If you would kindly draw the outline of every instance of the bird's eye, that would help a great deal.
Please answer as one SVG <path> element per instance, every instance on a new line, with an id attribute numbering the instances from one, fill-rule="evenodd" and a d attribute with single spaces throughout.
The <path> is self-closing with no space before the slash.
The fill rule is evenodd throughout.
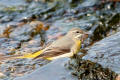
<path id="1" fill-rule="evenodd" d="M 76 31 L 76 33 L 81 33 L 78 31 Z"/>

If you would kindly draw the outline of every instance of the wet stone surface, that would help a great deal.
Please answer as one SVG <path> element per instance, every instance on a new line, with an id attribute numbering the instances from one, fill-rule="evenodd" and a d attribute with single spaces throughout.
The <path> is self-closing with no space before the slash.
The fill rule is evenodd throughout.
<path id="1" fill-rule="evenodd" d="M 117 32 L 117 33 L 111 36 L 105 38 L 98 42 L 97 42 L 89 49 L 87 53 L 88 53 L 87 55 L 83 57 L 83 59 L 88 60 L 92 60 L 90 61 L 96 62 L 100 64 L 104 67 L 110 68 L 110 69 L 119 74 L 120 74 L 120 32 Z"/>
<path id="2" fill-rule="evenodd" d="M 55 60 L 44 66 L 38 69 L 37 69 L 32 73 L 28 75 L 26 75 L 22 77 L 15 78 L 14 80 L 35 80 L 33 79 L 40 80 L 77 80 L 77 78 L 71 75 L 71 71 L 68 70 L 70 69 L 65 68 L 65 64 L 69 61 L 69 58 L 65 58 L 61 59 Z"/>
<path id="3" fill-rule="evenodd" d="M 25 59 L 20 60 L 22 59 L 17 59 L 19 60 L 15 60 L 7 61 L 3 62 L 1 66 L 0 64 L 0 69 L 2 73 L 4 76 L 3 75 L 3 80 L 5 79 L 6 80 L 6 79 L 9 80 L 14 78 L 18 76 L 22 76 L 26 74 L 28 74 L 32 72 L 36 69 L 42 66 L 47 64 L 48 63 L 50 62 L 46 60 L 34 60 L 36 61 Z"/>
<path id="4" fill-rule="evenodd" d="M 16 49 L 17 49 L 21 46 L 19 41 L 16 41 L 11 39 L 5 38 L 1 38 L 0 41 L 0 54 L 14 54 Z"/>

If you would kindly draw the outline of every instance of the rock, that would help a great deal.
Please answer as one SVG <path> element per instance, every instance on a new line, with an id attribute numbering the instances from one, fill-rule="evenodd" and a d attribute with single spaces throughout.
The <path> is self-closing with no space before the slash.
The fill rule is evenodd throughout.
<path id="1" fill-rule="evenodd" d="M 91 19 L 90 17 L 91 23 L 90 21 L 84 19 L 80 20 L 75 20 L 74 18 L 72 19 L 66 18 L 59 20 L 55 21 L 53 25 L 52 23 L 52 26 L 60 27 L 62 30 L 62 31 L 66 32 L 67 31 L 71 28 L 75 27 L 79 27 L 84 30 L 91 28 L 92 26 L 91 22 L 94 21 L 95 19 L 97 22 L 97 18 L 92 16 Z M 64 29 L 63 30 L 63 28 L 64 28 Z"/>
<path id="2" fill-rule="evenodd" d="M 85 7 L 96 5 L 95 4 L 99 2 L 96 0 L 87 0 L 81 4 L 84 8 Z"/>
<path id="3" fill-rule="evenodd" d="M 88 50 L 88 54 L 87 55 L 83 57 L 83 59 L 88 60 L 95 62 L 96 62 L 102 65 L 103 67 L 108 68 L 117 73 L 120 74 L 120 32 L 117 32 L 117 33 L 108 37 L 107 37 L 100 41 L 96 43 Z"/>
<path id="4" fill-rule="evenodd" d="M 68 62 L 69 58 L 60 58 L 62 59 L 55 60 L 48 64 L 36 70 L 30 74 L 26 75 L 25 76 L 14 79 L 15 80 L 77 80 L 75 77 L 71 76 L 70 71 L 66 69 L 64 65 L 65 65 L 66 62 Z"/>
<path id="5" fill-rule="evenodd" d="M 2 54 L 6 55 L 4 54 L 14 54 L 15 50 L 19 48 L 20 46 L 20 42 L 12 39 L 4 38 L 0 38 L 0 54 L 4 53 Z"/>

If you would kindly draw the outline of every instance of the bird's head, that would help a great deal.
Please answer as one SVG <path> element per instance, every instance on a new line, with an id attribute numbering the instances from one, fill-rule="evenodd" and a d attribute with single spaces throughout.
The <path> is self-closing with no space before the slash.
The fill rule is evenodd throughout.
<path id="1" fill-rule="evenodd" d="M 68 35 L 72 38 L 71 39 L 75 40 L 79 40 L 83 43 L 84 40 L 88 37 L 89 33 L 84 31 L 79 28 L 73 28 L 66 34 Z"/>

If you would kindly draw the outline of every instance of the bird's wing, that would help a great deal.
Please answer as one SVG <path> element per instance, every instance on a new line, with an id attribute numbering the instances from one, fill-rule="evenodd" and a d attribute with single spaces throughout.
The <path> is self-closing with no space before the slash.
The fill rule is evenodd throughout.
<path id="1" fill-rule="evenodd" d="M 66 47 L 61 48 L 57 47 L 53 47 L 51 48 L 50 48 L 44 51 L 43 53 L 38 56 L 33 59 L 35 59 L 40 57 L 41 58 L 48 58 L 58 56 L 63 54 L 68 53 L 70 52 L 70 48 L 64 48 Z"/>
<path id="2" fill-rule="evenodd" d="M 49 43 L 43 45 L 42 49 L 46 49 L 45 48 L 50 46 L 53 42 L 49 42 Z"/>

